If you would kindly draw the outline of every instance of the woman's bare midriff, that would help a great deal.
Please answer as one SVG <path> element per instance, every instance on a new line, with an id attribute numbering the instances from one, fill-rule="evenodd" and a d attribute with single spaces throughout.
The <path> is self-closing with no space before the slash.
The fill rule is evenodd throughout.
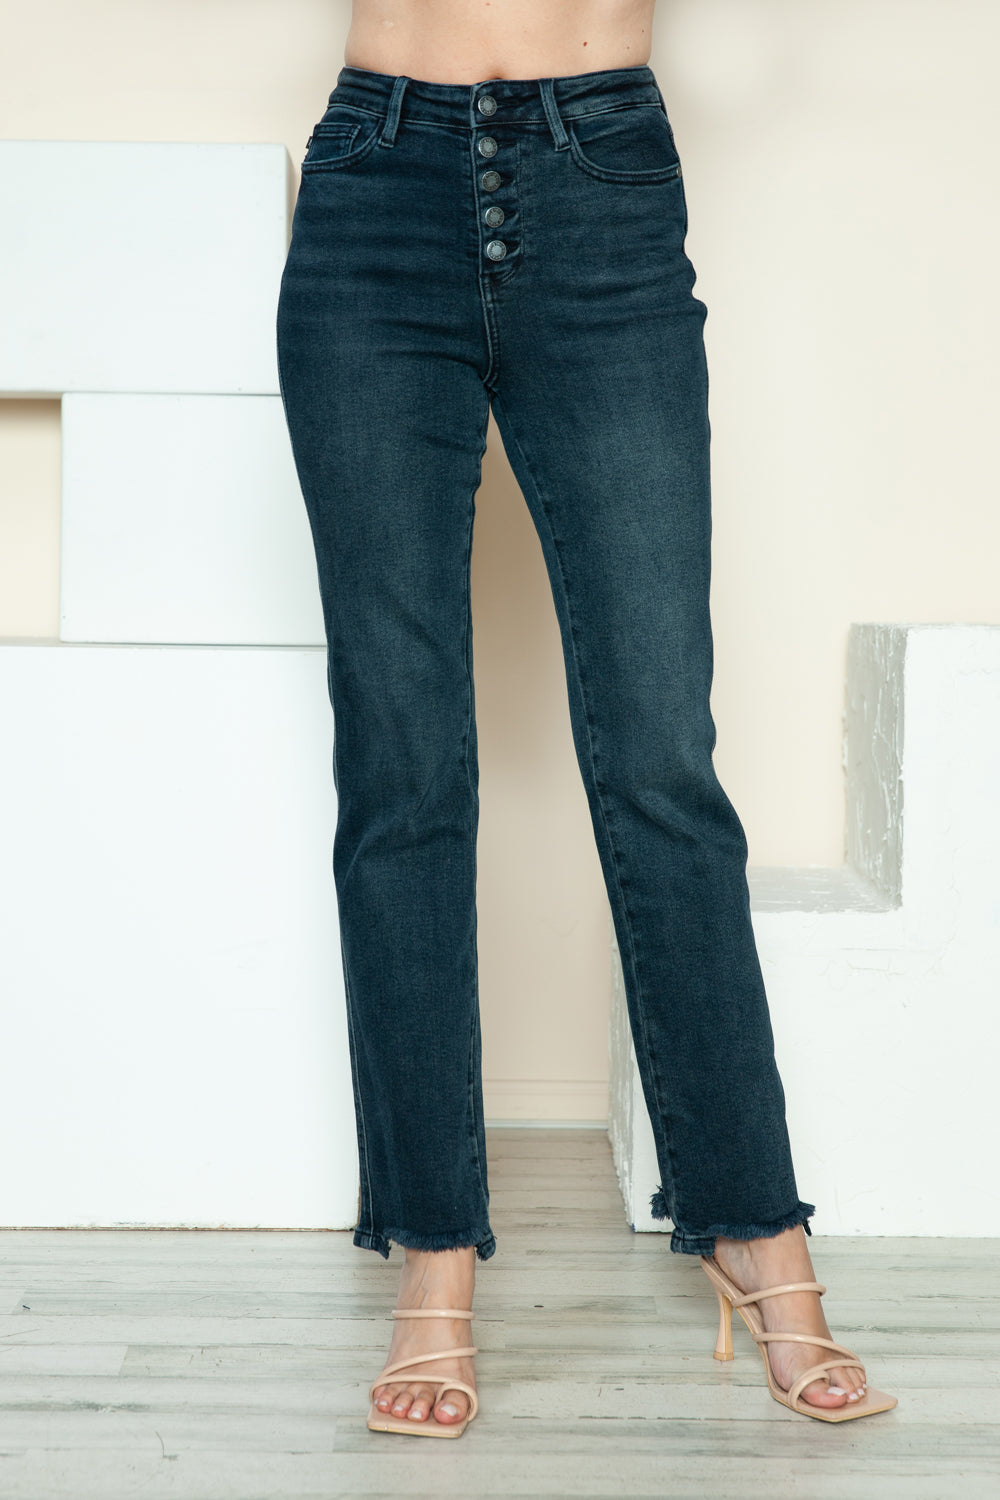
<path id="1" fill-rule="evenodd" d="M 502 78 L 518 79 L 560 76 L 648 64 L 655 0 L 354 0 L 352 21 L 345 48 L 345 65 L 432 82 L 467 84 Z"/>

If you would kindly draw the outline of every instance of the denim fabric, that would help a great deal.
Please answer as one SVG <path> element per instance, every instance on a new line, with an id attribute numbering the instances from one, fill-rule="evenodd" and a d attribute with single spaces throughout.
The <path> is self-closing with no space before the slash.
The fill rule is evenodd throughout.
<path id="1" fill-rule="evenodd" d="M 572 730 L 621 953 L 630 1022 L 661 1173 L 651 1210 L 672 1222 L 674 1251 L 711 1254 L 717 1233 L 740 1239 L 775 1234 L 815 1212 L 797 1196 L 766 997 L 750 918 L 744 830 L 713 769 L 708 382 L 703 337 L 706 305 L 694 296 L 683 175 L 663 97 L 648 65 L 552 78 L 444 85 L 344 66 L 307 146 L 277 310 L 279 384 L 315 548 L 334 718 L 333 771 L 339 802 L 332 861 L 343 950 L 361 1178 L 356 1244 L 389 1256 L 389 1241 L 424 1250 L 474 1245 L 481 1260 L 493 1255 L 482 1100 L 476 933 L 477 756 L 470 607 L 470 548 L 490 409 L 542 543 L 564 648 Z"/>

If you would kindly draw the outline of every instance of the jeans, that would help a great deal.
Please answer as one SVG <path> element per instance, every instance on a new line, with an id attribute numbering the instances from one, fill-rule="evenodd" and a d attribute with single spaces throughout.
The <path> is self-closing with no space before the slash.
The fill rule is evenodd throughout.
<path id="1" fill-rule="evenodd" d="M 768 1007 L 750 919 L 745 832 L 713 769 L 708 382 L 703 336 L 706 305 L 693 295 L 683 176 L 665 103 L 650 67 L 641 66 L 550 78 L 445 85 L 345 66 L 307 145 L 276 315 L 280 389 L 298 476 L 312 531 L 325 624 L 338 810 L 332 861 L 343 956 L 361 1188 L 355 1243 L 389 1257 L 389 1241 L 424 1251 L 473 1246 L 480 1260 L 493 1255 L 483 1114 L 476 933 L 477 753 L 470 604 L 470 553 L 490 409 L 542 544 L 564 651 L 572 730 L 620 950 L 631 1030 L 659 1161 L 653 1216 L 671 1221 L 673 1251 L 711 1255 L 717 1234 L 740 1239 L 774 1235 L 816 1212 L 797 1195 Z"/>

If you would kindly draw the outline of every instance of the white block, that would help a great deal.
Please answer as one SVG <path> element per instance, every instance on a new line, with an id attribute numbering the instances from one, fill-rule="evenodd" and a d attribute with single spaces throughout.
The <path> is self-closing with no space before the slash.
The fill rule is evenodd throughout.
<path id="1" fill-rule="evenodd" d="M 0 394 L 41 395 L 71 391 L 275 394 L 278 390 L 275 319 L 280 279 L 288 247 L 291 161 L 284 145 L 4 141 L 0 151 Z"/>
<path id="2" fill-rule="evenodd" d="M 60 638 L 68 642 L 325 644 L 325 637 L 312 536 L 294 465 L 280 396 L 73 395 L 63 399 Z"/>
<path id="3" fill-rule="evenodd" d="M 818 1207 L 812 1226 L 817 1234 L 992 1236 L 1000 1234 L 1000 1193 L 992 1161 L 1000 980 L 1000 626 L 857 626 L 851 628 L 847 708 L 848 867 L 841 871 L 750 871 L 754 925 L 768 993 L 800 1195 Z M 629 1222 L 642 1231 L 671 1227 L 649 1214 L 649 1201 L 659 1182 L 653 1139 L 628 1027 L 618 954 L 612 944 L 611 1134 Z"/>
<path id="4" fill-rule="evenodd" d="M 331 766 L 333 733 L 324 650 L 83 646 L 0 644 L 0 829 L 0 972 L 4 1025 L 0 1065 L 0 1222 L 5 1226 L 349 1227 L 356 1222 L 358 1171 L 332 854 L 336 809 Z"/>

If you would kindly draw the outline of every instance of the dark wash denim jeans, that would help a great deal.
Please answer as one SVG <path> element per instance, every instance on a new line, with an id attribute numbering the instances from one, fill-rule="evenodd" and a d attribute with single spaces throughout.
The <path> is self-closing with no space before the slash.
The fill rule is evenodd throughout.
<path id="1" fill-rule="evenodd" d="M 708 382 L 703 336 L 706 305 L 694 296 L 682 172 L 662 94 L 648 65 L 541 79 L 442 84 L 344 67 L 307 147 L 276 315 L 281 395 L 316 552 L 334 720 L 333 771 L 339 802 L 332 861 L 343 953 L 360 1165 L 360 1215 L 353 1242 L 389 1257 L 389 1242 L 427 1251 L 472 1245 L 485 1261 L 497 1248 L 488 1217 L 476 939 L 477 756 L 470 605 L 474 505 L 491 409 L 543 547 L 564 649 L 572 729 L 621 954 L 630 1022 L 661 1173 L 651 1212 L 673 1223 L 673 1251 L 711 1254 L 716 1237 L 772 1236 L 815 1213 L 797 1194 L 770 1020 L 750 916 L 745 832 L 713 769 Z"/>

